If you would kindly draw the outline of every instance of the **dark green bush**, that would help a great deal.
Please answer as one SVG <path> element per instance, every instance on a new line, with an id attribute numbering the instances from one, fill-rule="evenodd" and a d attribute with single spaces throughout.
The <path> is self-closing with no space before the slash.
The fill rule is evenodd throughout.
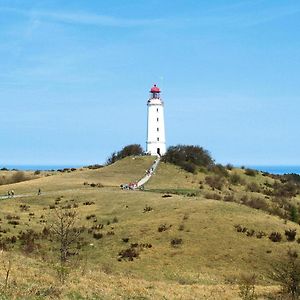
<path id="1" fill-rule="evenodd" d="M 132 144 L 127 146 L 126 146 L 121 150 L 117 152 L 112 153 L 110 157 L 107 160 L 106 164 L 109 165 L 123 158 L 130 156 L 134 156 L 143 155 L 144 153 L 144 151 L 140 144 Z"/>
<path id="2" fill-rule="evenodd" d="M 163 158 L 163 162 L 168 162 L 179 166 L 185 169 L 190 169 L 186 171 L 194 173 L 197 167 L 211 167 L 215 164 L 209 152 L 201 147 L 197 146 L 189 145 L 178 145 L 169 147 L 166 153 Z"/>

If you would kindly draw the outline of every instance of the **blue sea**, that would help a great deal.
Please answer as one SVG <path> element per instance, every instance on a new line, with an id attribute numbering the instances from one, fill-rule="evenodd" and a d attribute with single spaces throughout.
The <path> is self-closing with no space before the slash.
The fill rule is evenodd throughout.
<path id="1" fill-rule="evenodd" d="M 12 169 L 33 171 L 38 170 L 55 170 L 67 168 L 79 168 L 83 166 L 81 165 L 0 165 L 0 169 L 5 167 L 6 168 L 12 170 Z M 287 174 L 292 173 L 299 174 L 300 176 L 300 166 L 264 166 L 252 165 L 248 165 L 244 168 L 249 168 L 274 174 Z"/>
<path id="2" fill-rule="evenodd" d="M 2 168 L 6 168 L 10 170 L 14 169 L 18 170 L 27 171 L 32 171 L 39 170 L 43 171 L 50 170 L 57 170 L 67 168 L 78 168 L 83 167 L 80 165 L 0 165 L 0 169 Z"/>
<path id="3" fill-rule="evenodd" d="M 280 174 L 278 175 L 294 173 L 295 174 L 299 174 L 300 176 L 300 166 L 255 166 L 251 165 L 253 166 L 246 166 L 246 168 L 256 169 L 257 170 L 267 172 L 273 174 Z"/>

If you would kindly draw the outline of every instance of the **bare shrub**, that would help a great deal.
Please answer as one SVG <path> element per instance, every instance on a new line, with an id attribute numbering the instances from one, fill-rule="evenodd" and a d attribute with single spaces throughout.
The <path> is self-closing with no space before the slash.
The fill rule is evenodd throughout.
<path id="1" fill-rule="evenodd" d="M 60 281 L 64 282 L 68 273 L 66 264 L 69 256 L 72 250 L 76 252 L 77 251 L 76 246 L 79 241 L 79 238 L 84 229 L 75 227 L 77 219 L 77 215 L 76 211 L 69 210 L 67 211 L 61 208 L 55 209 L 54 214 L 54 218 L 50 227 L 51 234 L 52 234 L 59 245 L 58 249 L 60 265 L 58 269 L 58 273 Z"/>
<path id="2" fill-rule="evenodd" d="M 209 176 L 206 176 L 205 178 L 205 182 L 213 189 L 223 190 L 222 189 L 222 188 L 225 182 L 225 180 L 222 176 L 218 175 L 213 175 Z"/>
<path id="3" fill-rule="evenodd" d="M 153 208 L 147 205 L 146 205 L 143 211 L 144 213 L 149 212 L 153 210 Z"/>
<path id="4" fill-rule="evenodd" d="M 230 175 L 229 178 L 229 182 L 234 185 L 244 184 L 244 181 L 239 174 L 235 173 L 234 173 Z"/>
<path id="5" fill-rule="evenodd" d="M 248 168 L 246 169 L 245 170 L 245 175 L 250 176 L 254 176 L 252 177 L 256 176 L 257 172 L 258 171 Z"/>
<path id="6" fill-rule="evenodd" d="M 284 257 L 280 263 L 276 265 L 273 265 L 272 270 L 270 270 L 270 275 L 271 279 L 275 280 L 281 287 L 281 291 L 280 295 L 277 295 L 276 299 L 290 299 L 294 300 L 299 299 L 300 293 L 300 265 L 298 256 L 297 252 L 289 250 L 286 257 Z"/>
<path id="7" fill-rule="evenodd" d="M 253 275 L 246 275 L 242 276 L 242 277 L 239 284 L 239 296 L 240 296 L 242 300 L 254 300 L 259 298 L 255 292 L 255 287 L 257 278 L 255 274 L 251 274 Z"/>
<path id="8" fill-rule="evenodd" d="M 269 239 L 273 242 L 280 242 L 282 239 L 282 235 L 278 232 L 273 232 L 269 235 Z"/>
<path id="9" fill-rule="evenodd" d="M 172 227 L 172 225 L 162 224 L 160 226 L 159 224 L 158 231 L 158 232 L 162 232 L 167 230 Z"/>
<path id="10" fill-rule="evenodd" d="M 224 196 L 224 201 L 229 202 L 234 202 L 235 200 L 235 198 L 233 194 L 228 194 Z"/>
<path id="11" fill-rule="evenodd" d="M 95 232 L 93 235 L 93 238 L 98 239 L 100 239 L 104 236 L 102 235 L 104 234 L 100 233 Z"/>
<path id="12" fill-rule="evenodd" d="M 207 193 L 203 196 L 207 199 L 220 200 L 222 199 L 222 196 L 217 193 Z"/>
<path id="13" fill-rule="evenodd" d="M 247 185 L 247 190 L 251 192 L 253 192 L 260 193 L 261 191 L 261 190 L 258 184 L 254 182 L 252 182 Z"/>
<path id="14" fill-rule="evenodd" d="M 184 241 L 180 238 L 173 238 L 170 243 L 172 247 L 179 247 L 183 242 Z"/>
<path id="15" fill-rule="evenodd" d="M 288 241 L 295 241 L 296 235 L 296 229 L 287 229 L 289 230 L 285 230 L 285 235 Z"/>

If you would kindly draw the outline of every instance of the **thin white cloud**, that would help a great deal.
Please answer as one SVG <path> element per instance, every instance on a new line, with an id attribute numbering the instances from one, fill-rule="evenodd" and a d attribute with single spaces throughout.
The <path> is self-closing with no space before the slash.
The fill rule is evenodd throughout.
<path id="1" fill-rule="evenodd" d="M 88 25 L 100 26 L 115 27 L 128 27 L 145 26 L 164 23 L 165 20 L 161 19 L 133 19 L 119 18 L 111 16 L 94 14 L 78 12 L 56 12 L 52 11 L 30 10 L 26 10 L 20 9 L 10 8 L 0 7 L 0 12 L 8 12 L 22 15 L 29 18 L 42 19 L 50 20 L 58 22 L 75 24 Z"/>
<path id="2" fill-rule="evenodd" d="M 183 26 L 187 25 L 200 26 L 228 26 L 241 27 L 254 26 L 291 16 L 300 13 L 300 5 L 291 5 L 271 6 L 260 9 L 259 5 L 264 0 L 243 1 L 235 4 L 234 6 L 230 5 L 218 7 L 212 10 L 204 11 L 196 11 L 189 17 L 146 19 L 122 18 L 112 16 L 81 12 L 65 12 L 55 11 L 37 10 L 33 9 L 29 10 L 5 7 L 0 7 L 0 12 L 12 13 L 22 15 L 36 22 L 41 21 L 50 21 L 71 24 L 89 25 L 107 27 L 137 27 L 157 25 L 166 25 Z"/>

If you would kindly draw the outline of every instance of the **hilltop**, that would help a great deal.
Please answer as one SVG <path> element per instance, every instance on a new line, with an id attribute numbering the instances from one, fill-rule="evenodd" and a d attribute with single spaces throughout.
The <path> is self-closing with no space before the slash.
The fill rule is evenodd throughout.
<path id="1" fill-rule="evenodd" d="M 1 247 L 6 249 L 0 254 L 3 260 L 11 259 L 12 267 L 8 290 L 1 289 L 3 293 L 12 297 L 26 298 L 103 299 L 238 299 L 238 284 L 242 274 L 255 273 L 259 277 L 257 290 L 260 295 L 279 289 L 270 277 L 270 266 L 280 261 L 284 253 L 290 248 L 300 250 L 297 241 L 289 242 L 285 236 L 285 230 L 295 229 L 299 232 L 299 225 L 289 220 L 288 210 L 279 206 L 280 212 L 270 210 L 275 207 L 273 194 L 280 179 L 258 172 L 252 173 L 246 170 L 231 168 L 224 170 L 201 170 L 194 174 L 185 171 L 181 168 L 172 164 L 161 162 L 156 173 L 145 186 L 145 191 L 124 191 L 119 188 L 120 184 L 138 180 L 152 164 L 155 158 L 148 156 L 122 158 L 111 165 L 96 169 L 83 168 L 64 172 L 42 172 L 38 178 L 14 184 L 0 186 L 0 195 L 13 189 L 18 197 L 0 200 Z M 55 208 L 61 207 L 77 211 L 77 226 L 83 227 L 82 240 L 78 245 L 78 255 L 72 258 L 70 273 L 64 285 L 59 283 L 56 272 L 57 246 L 46 233 L 53 221 Z M 132 249 L 132 243 L 138 257 L 131 261 L 119 255 L 122 250 Z M 268 237 L 273 232 L 279 232 L 282 236 L 281 242 L 273 242 Z M 214 186 L 213 176 L 222 176 L 223 182 L 222 187 Z M 4 265 L 0 265 L 0 281 L 4 284 L 5 272 Z M 291 204 L 297 207 L 299 200 L 297 195 L 291 198 Z M 33 230 L 27 239 L 19 233 Z M 265 201 L 265 206 L 252 208 L 261 201 Z M 39 188 L 43 191 L 41 196 L 36 195 Z"/>

